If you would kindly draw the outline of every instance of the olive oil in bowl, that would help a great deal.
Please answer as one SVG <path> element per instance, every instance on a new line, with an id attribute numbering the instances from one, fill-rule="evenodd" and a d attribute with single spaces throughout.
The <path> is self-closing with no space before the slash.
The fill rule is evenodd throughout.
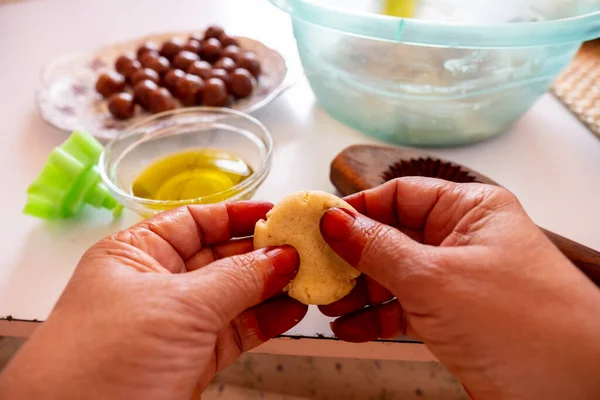
<path id="1" fill-rule="evenodd" d="M 132 185 L 132 192 L 135 196 L 151 200 L 172 201 L 190 200 L 213 195 L 229 190 L 251 176 L 253 172 L 252 168 L 243 160 L 234 154 L 216 149 L 195 149 L 170 155 L 153 163 L 142 172 L 135 180 Z M 236 194 L 230 193 L 214 200 L 221 201 Z"/>

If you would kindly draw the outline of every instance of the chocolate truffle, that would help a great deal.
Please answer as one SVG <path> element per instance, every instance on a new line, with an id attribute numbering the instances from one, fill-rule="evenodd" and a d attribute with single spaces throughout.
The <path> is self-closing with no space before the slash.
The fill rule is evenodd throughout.
<path id="1" fill-rule="evenodd" d="M 148 63 L 149 63 L 154 59 L 155 59 L 161 56 L 160 55 L 157 51 L 151 50 L 144 52 L 138 59 L 142 65 L 142 66 L 147 67 Z"/>
<path id="2" fill-rule="evenodd" d="M 184 70 L 185 71 L 194 61 L 198 61 L 200 59 L 198 55 L 194 53 L 189 51 L 183 50 L 174 57 L 173 62 L 173 66 L 178 69 Z"/>
<path id="3" fill-rule="evenodd" d="M 230 82 L 229 87 L 232 94 L 238 98 L 243 98 L 248 96 L 252 93 L 254 86 L 255 79 L 251 73 L 247 70 L 240 68 L 236 68 L 230 75 Z"/>
<path id="4" fill-rule="evenodd" d="M 239 41 L 235 38 L 230 36 L 225 33 L 222 33 L 218 38 L 224 48 L 225 47 L 232 45 L 240 47 Z"/>
<path id="5" fill-rule="evenodd" d="M 204 87 L 204 81 L 196 75 L 186 74 L 186 76 L 178 80 L 176 85 L 175 92 L 177 97 L 181 102 L 185 106 L 192 106 L 198 103 L 199 96 L 201 97 L 200 93 Z"/>
<path id="6" fill-rule="evenodd" d="M 190 74 L 198 76 L 204 80 L 208 80 L 211 76 L 211 72 L 212 68 L 208 62 L 204 61 L 194 61 L 188 68 L 186 72 Z"/>
<path id="7" fill-rule="evenodd" d="M 221 56 L 223 49 L 221 43 L 215 38 L 210 38 L 201 43 L 200 55 L 202 59 L 212 63 L 216 62 Z"/>
<path id="8" fill-rule="evenodd" d="M 147 108 L 148 102 L 147 102 L 150 91 L 151 92 L 158 89 L 158 85 L 150 80 L 145 80 L 137 83 L 134 87 L 134 94 L 136 102 L 143 106 L 145 108 Z"/>
<path id="9" fill-rule="evenodd" d="M 182 78 L 186 75 L 184 71 L 177 69 L 171 69 L 171 70 L 167 72 L 164 76 L 162 80 L 163 86 L 169 90 L 169 91 L 173 93 L 176 87 L 177 81 Z"/>
<path id="10" fill-rule="evenodd" d="M 154 58 L 148 63 L 147 68 L 149 68 L 153 70 L 159 74 L 161 76 L 168 72 L 170 68 L 170 64 L 167 58 L 160 56 L 158 58 Z"/>
<path id="11" fill-rule="evenodd" d="M 158 74 L 155 70 L 148 68 L 140 68 L 137 72 L 133 74 L 130 80 L 132 85 L 135 86 L 139 82 L 143 80 L 148 80 L 152 81 L 157 84 L 161 83 L 160 82 L 160 78 Z"/>
<path id="12" fill-rule="evenodd" d="M 134 99 L 132 95 L 128 93 L 115 93 L 108 98 L 108 108 L 110 112 L 115 118 L 123 120 L 130 118 L 134 114 L 135 110 L 135 104 Z"/>
<path id="13" fill-rule="evenodd" d="M 214 78 L 222 80 L 226 85 L 227 86 L 228 86 L 230 82 L 230 78 L 229 74 L 226 70 L 217 68 L 213 68 L 211 72 L 211 78 Z"/>
<path id="14" fill-rule="evenodd" d="M 95 87 L 96 91 L 104 97 L 108 97 L 115 93 L 122 92 L 125 88 L 126 83 L 124 76 L 116 72 L 111 71 L 101 74 L 98 78 Z"/>
<path id="15" fill-rule="evenodd" d="M 226 57 L 223 57 L 217 61 L 213 66 L 213 68 L 223 69 L 227 71 L 228 72 L 232 72 L 236 67 L 236 62 L 230 58 Z"/>
<path id="16" fill-rule="evenodd" d="M 255 53 L 247 51 L 243 53 L 238 60 L 237 67 L 247 69 L 253 76 L 258 77 L 261 72 L 261 66 Z"/>
<path id="17" fill-rule="evenodd" d="M 174 99 L 170 92 L 165 88 L 161 88 L 152 91 L 148 94 L 147 107 L 149 111 L 153 113 L 157 113 L 175 109 L 176 108 L 176 104 Z"/>
<path id="18" fill-rule="evenodd" d="M 204 105 L 209 106 L 217 107 L 224 106 L 228 103 L 229 96 L 224 82 L 220 79 L 215 78 L 211 78 L 205 83 L 204 88 L 202 92 L 202 101 Z"/>
<path id="19" fill-rule="evenodd" d="M 222 35 L 224 34 L 224 30 L 220 26 L 214 25 L 210 26 L 209 26 L 205 32 L 204 39 L 216 38 L 217 39 Z"/>
<path id="20" fill-rule="evenodd" d="M 182 50 L 185 44 L 183 40 L 176 38 L 171 39 L 164 42 L 160 50 L 160 55 L 166 58 L 171 61 L 172 61 L 175 56 Z"/>
<path id="21" fill-rule="evenodd" d="M 158 52 L 158 47 L 152 42 L 146 42 L 139 47 L 137 51 L 137 54 L 138 60 L 145 52 L 152 51 Z"/>
<path id="22" fill-rule="evenodd" d="M 198 54 L 200 53 L 201 45 L 200 41 L 194 40 L 190 40 L 185 44 L 182 49 L 183 50 L 189 51 L 193 53 Z"/>
<path id="23" fill-rule="evenodd" d="M 119 73 L 125 76 L 125 71 L 132 63 L 137 62 L 135 58 L 132 56 L 128 54 L 124 54 L 120 56 L 116 59 L 115 66 L 115 70 Z"/>
<path id="24" fill-rule="evenodd" d="M 139 70 L 143 67 L 139 61 L 135 60 L 130 63 L 126 65 L 120 70 L 122 70 L 121 74 L 126 78 L 129 79 Z"/>
<path id="25" fill-rule="evenodd" d="M 222 57 L 226 57 L 231 59 L 237 63 L 242 53 L 242 52 L 238 46 L 232 45 L 228 45 L 230 46 L 225 47 L 222 53 Z"/>

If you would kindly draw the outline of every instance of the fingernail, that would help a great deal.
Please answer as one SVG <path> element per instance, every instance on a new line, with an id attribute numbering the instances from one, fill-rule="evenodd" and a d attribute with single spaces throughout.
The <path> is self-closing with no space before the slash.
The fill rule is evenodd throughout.
<path id="1" fill-rule="evenodd" d="M 285 245 L 287 246 L 271 247 L 266 249 L 265 253 L 270 259 L 274 267 L 276 273 L 279 275 L 285 276 L 293 274 L 297 271 L 299 264 L 299 256 L 294 247 Z"/>
<path id="2" fill-rule="evenodd" d="M 339 241 L 345 238 L 348 234 L 355 221 L 355 217 L 351 211 L 340 208 L 332 208 L 325 213 L 321 220 L 321 230 L 323 234 L 332 240 Z"/>

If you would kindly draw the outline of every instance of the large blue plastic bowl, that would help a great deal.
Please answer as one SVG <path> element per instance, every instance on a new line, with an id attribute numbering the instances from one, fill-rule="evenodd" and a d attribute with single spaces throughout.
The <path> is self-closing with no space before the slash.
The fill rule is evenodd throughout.
<path id="1" fill-rule="evenodd" d="M 319 103 L 329 114 L 352 127 L 389 142 L 421 146 L 457 145 L 478 141 L 503 132 L 530 108 L 575 55 L 582 42 L 600 36 L 600 0 L 462 0 L 462 9 L 460 0 L 437 0 L 426 0 L 432 8 L 442 10 L 454 1 L 458 8 L 437 20 L 396 18 L 369 12 L 365 5 L 377 0 L 269 0 L 291 16 L 298 50 L 306 75 Z"/>

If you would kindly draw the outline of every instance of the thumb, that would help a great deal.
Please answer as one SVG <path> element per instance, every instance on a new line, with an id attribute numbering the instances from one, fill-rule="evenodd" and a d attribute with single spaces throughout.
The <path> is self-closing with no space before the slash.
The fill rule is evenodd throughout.
<path id="1" fill-rule="evenodd" d="M 192 282 L 192 289 L 199 304 L 219 318 L 219 328 L 223 327 L 244 311 L 281 292 L 284 287 L 294 278 L 298 270 L 300 260 L 297 251 L 290 246 L 264 248 L 259 250 L 218 260 L 202 268 L 184 275 L 188 276 L 188 281 Z M 193 279 L 189 279 L 189 275 L 193 275 Z"/>
<path id="2" fill-rule="evenodd" d="M 332 249 L 352 266 L 380 283 L 397 296 L 400 291 L 400 286 L 407 276 L 414 272 L 424 258 L 425 246 L 413 240 L 400 231 L 388 225 L 380 223 L 350 210 L 339 208 L 332 208 L 325 213 L 321 220 L 320 228 L 324 239 Z"/>

